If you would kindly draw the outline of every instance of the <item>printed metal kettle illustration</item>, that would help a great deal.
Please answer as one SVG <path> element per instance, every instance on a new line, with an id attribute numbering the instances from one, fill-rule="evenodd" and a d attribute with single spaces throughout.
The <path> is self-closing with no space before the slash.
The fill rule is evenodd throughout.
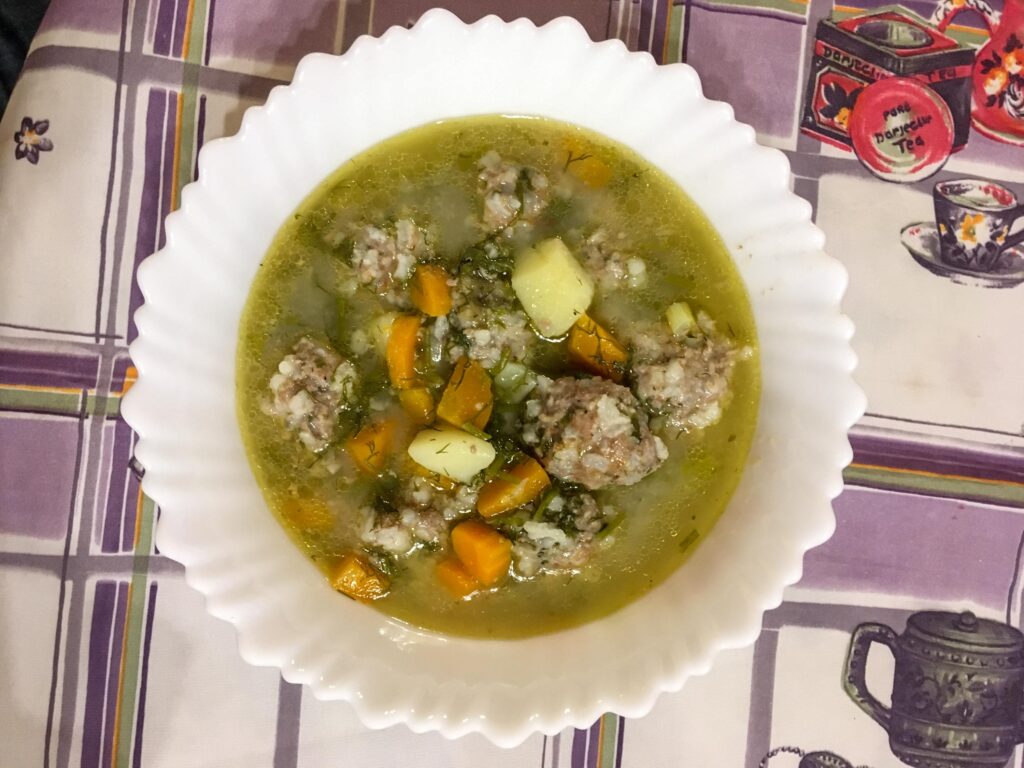
<path id="1" fill-rule="evenodd" d="M 1024 147 L 1024 0 L 1005 0 L 1002 14 L 995 12 L 985 0 L 943 0 L 931 19 L 938 24 L 939 31 L 944 31 L 957 15 L 965 11 L 975 11 L 983 18 L 991 36 L 979 51 L 974 62 L 972 76 L 972 125 L 981 133 L 991 138 Z"/>
<path id="2" fill-rule="evenodd" d="M 1024 689 L 1024 635 L 1009 625 L 976 617 L 972 612 L 955 613 L 928 611 L 910 615 L 904 633 L 898 636 L 890 627 L 875 623 L 860 624 L 852 635 L 842 685 L 852 700 L 888 732 L 890 749 L 903 763 L 921 768 L 1002 768 L 1012 754 L 1015 745 L 1024 739 L 1021 728 L 1021 706 Z M 864 677 L 869 648 L 874 641 L 888 646 L 896 659 L 891 708 L 885 707 L 869 692 Z"/>

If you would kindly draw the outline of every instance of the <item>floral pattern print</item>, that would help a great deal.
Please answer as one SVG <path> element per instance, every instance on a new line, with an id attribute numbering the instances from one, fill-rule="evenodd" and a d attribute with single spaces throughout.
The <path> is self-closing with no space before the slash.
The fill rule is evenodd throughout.
<path id="1" fill-rule="evenodd" d="M 24 158 L 33 165 L 38 163 L 40 152 L 52 151 L 53 147 L 53 142 L 43 135 L 49 130 L 49 120 L 34 121 L 31 117 L 26 116 L 22 120 L 20 130 L 14 133 L 14 141 L 16 145 L 15 152 L 16 159 Z"/>
<path id="2" fill-rule="evenodd" d="M 849 132 L 849 118 L 853 107 L 863 88 L 857 88 L 848 92 L 838 83 L 830 82 L 823 86 L 822 95 L 826 105 L 820 109 L 821 117 L 832 122 L 844 132 Z"/>
<path id="3" fill-rule="evenodd" d="M 1024 43 L 1016 33 L 1009 35 L 1001 50 L 994 48 L 987 57 L 980 60 L 980 72 L 984 76 L 983 89 L 986 96 L 985 106 L 989 107 L 1000 106 L 1014 119 L 1024 118 Z"/>

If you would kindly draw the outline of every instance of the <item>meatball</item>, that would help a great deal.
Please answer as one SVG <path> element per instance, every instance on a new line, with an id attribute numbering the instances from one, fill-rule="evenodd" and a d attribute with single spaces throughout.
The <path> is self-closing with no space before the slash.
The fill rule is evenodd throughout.
<path id="1" fill-rule="evenodd" d="M 597 549 L 598 541 L 596 535 L 607 526 L 609 521 L 616 513 L 612 507 L 601 508 L 590 494 L 579 494 L 566 499 L 559 495 L 551 501 L 546 511 L 544 520 L 538 521 L 529 520 L 524 523 L 512 549 L 515 572 L 521 576 L 528 578 L 540 573 L 560 573 L 577 571 L 588 561 Z"/>
<path id="2" fill-rule="evenodd" d="M 441 488 L 425 477 L 413 476 L 399 490 L 393 504 L 364 509 L 365 520 L 362 532 L 362 541 L 369 546 L 399 556 L 407 554 L 418 544 L 441 546 L 447 537 L 449 522 L 472 512 L 475 507 L 478 490 L 477 486 L 459 485 L 453 488 Z"/>
<path id="3" fill-rule="evenodd" d="M 399 219 L 395 224 L 393 233 L 372 225 L 365 226 L 358 230 L 354 238 L 351 260 L 358 282 L 382 296 L 389 303 L 397 307 L 408 307 L 408 298 L 399 286 L 410 278 L 418 261 L 431 255 L 432 249 L 424 233 L 412 219 Z"/>
<path id="4" fill-rule="evenodd" d="M 498 264 L 503 257 L 493 243 L 488 242 L 480 249 L 484 256 L 474 268 L 462 270 L 456 280 L 452 295 L 453 308 L 450 317 L 452 343 L 449 349 L 449 357 L 453 363 L 465 354 L 487 368 L 493 367 L 504 357 L 517 362 L 525 361 L 537 340 L 507 280 L 493 264 Z"/>
<path id="5" fill-rule="evenodd" d="M 623 252 L 624 244 L 621 237 L 613 238 L 603 229 L 598 229 L 583 241 L 580 250 L 580 259 L 587 270 L 596 280 L 601 290 L 606 293 L 625 288 L 639 288 L 646 284 L 647 276 L 647 265 L 642 259 L 630 256 Z"/>
<path id="6" fill-rule="evenodd" d="M 649 430 L 647 414 L 628 388 L 600 378 L 567 378 L 540 381 L 536 390 L 537 396 L 526 402 L 523 441 L 533 447 L 549 473 L 565 481 L 577 483 L 594 490 L 613 485 L 633 485 L 656 470 L 669 454 L 664 443 Z"/>
<path id="7" fill-rule="evenodd" d="M 356 400 L 357 372 L 352 363 L 343 359 L 334 349 L 307 336 L 296 341 L 291 353 L 282 358 L 276 371 L 269 381 L 269 388 L 272 396 L 267 411 L 272 415 L 282 418 L 307 449 L 316 452 L 322 451 L 334 439 L 337 413 Z"/>
<path id="8" fill-rule="evenodd" d="M 538 171 L 502 159 L 498 152 L 491 150 L 480 159 L 478 179 L 483 201 L 482 219 L 485 229 L 490 232 L 499 231 L 511 225 L 519 217 L 530 220 L 539 215 L 547 205 L 550 193 L 550 185 L 546 176 Z"/>
<path id="9" fill-rule="evenodd" d="M 730 381 L 735 362 L 750 355 L 749 349 L 737 350 L 734 344 L 715 333 L 714 324 L 706 313 L 699 311 L 697 333 L 681 339 L 674 337 L 665 329 L 659 326 L 637 335 L 633 342 L 632 380 L 637 396 L 655 413 L 666 416 L 669 425 L 679 429 L 708 427 L 718 421 L 730 393 Z"/>

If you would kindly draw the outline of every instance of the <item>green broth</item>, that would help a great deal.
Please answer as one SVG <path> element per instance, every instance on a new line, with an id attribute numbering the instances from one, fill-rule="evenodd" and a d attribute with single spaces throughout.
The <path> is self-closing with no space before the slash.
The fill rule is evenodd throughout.
<path id="1" fill-rule="evenodd" d="M 565 170 L 569 145 L 597 157 L 612 171 L 609 184 L 596 189 L 582 188 L 568 208 L 542 220 L 535 238 L 559 235 L 571 240 L 579 228 L 597 220 L 610 232 L 626 234 L 631 252 L 645 259 L 649 277 L 644 288 L 597 297 L 591 313 L 615 328 L 659 318 L 668 304 L 681 299 L 706 310 L 736 343 L 756 349 L 756 330 L 744 287 L 720 238 L 698 208 L 668 177 L 628 149 L 594 133 L 546 119 L 490 116 L 443 121 L 415 129 L 380 143 L 343 165 L 307 198 L 279 232 L 257 273 L 242 318 L 237 364 L 237 405 L 240 425 L 250 462 L 268 503 L 299 546 L 324 569 L 339 555 L 359 546 L 355 509 L 372 491 L 372 480 L 348 483 L 336 476 L 321 477 L 310 470 L 317 460 L 260 409 L 271 374 L 294 340 L 306 332 L 326 337 L 341 354 L 348 356 L 351 331 L 365 326 L 377 306 L 358 291 L 350 298 L 338 298 L 336 282 L 345 251 L 328 243 L 330 232 L 346 221 L 374 221 L 408 215 L 434 224 L 436 250 L 442 259 L 455 259 L 475 238 L 464 223 L 479 212 L 475 167 L 478 159 L 490 149 L 554 177 Z M 431 571 L 440 553 L 420 552 L 403 562 L 387 596 L 371 604 L 376 609 L 417 626 L 451 634 L 508 638 L 554 631 L 590 621 L 618 609 L 669 576 L 697 546 L 724 509 L 741 476 L 753 434 L 760 395 L 757 354 L 735 366 L 732 394 L 721 420 L 707 429 L 666 440 L 671 454 L 661 468 L 634 486 L 596 492 L 597 500 L 627 512 L 607 545 L 575 575 L 543 575 L 457 601 L 439 586 Z M 329 520 L 312 521 L 287 512 L 295 495 L 320 497 L 330 509 Z M 383 386 L 387 376 L 381 360 L 363 356 L 359 363 L 362 379 Z"/>

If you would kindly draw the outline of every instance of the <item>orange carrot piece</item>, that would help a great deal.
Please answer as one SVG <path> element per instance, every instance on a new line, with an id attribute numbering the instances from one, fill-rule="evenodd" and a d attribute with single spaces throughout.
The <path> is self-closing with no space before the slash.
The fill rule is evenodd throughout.
<path id="1" fill-rule="evenodd" d="M 521 461 L 486 483 L 478 493 L 477 510 L 483 517 L 492 517 L 528 503 L 539 496 L 550 484 L 550 480 L 544 468 L 532 457 L 524 457 Z"/>
<path id="2" fill-rule="evenodd" d="M 511 541 L 487 524 L 474 520 L 469 520 L 455 526 L 451 533 L 451 541 L 456 555 L 468 572 L 484 586 L 494 586 L 506 577 L 511 563 Z"/>
<path id="3" fill-rule="evenodd" d="M 331 571 L 330 576 L 330 581 L 333 588 L 352 598 L 362 602 L 369 602 L 385 596 L 389 592 L 390 584 L 388 577 L 371 564 L 368 559 L 358 554 L 348 553 L 341 558 Z"/>
<path id="4" fill-rule="evenodd" d="M 397 425 L 393 419 L 387 418 L 366 424 L 354 435 L 345 442 L 345 449 L 360 469 L 369 474 L 377 474 L 382 470 L 391 450 Z"/>
<path id="5" fill-rule="evenodd" d="M 568 139 L 564 145 L 567 154 L 565 164 L 566 170 L 581 181 L 591 187 L 604 187 L 610 182 L 612 174 L 611 168 L 603 161 L 589 152 L 583 143 L 574 139 Z"/>
<path id="6" fill-rule="evenodd" d="M 421 315 L 398 315 L 391 324 L 386 351 L 386 360 L 391 383 L 394 388 L 400 390 L 416 388 L 418 381 L 418 376 L 415 368 L 416 364 L 420 331 L 422 320 Z"/>
<path id="7" fill-rule="evenodd" d="M 410 290 L 410 297 L 414 306 L 427 316 L 436 317 L 447 315 L 451 308 L 452 303 L 448 283 L 448 275 L 442 267 L 431 264 L 418 266 L 414 274 Z"/>
<path id="8" fill-rule="evenodd" d="M 437 563 L 435 567 L 435 575 L 444 587 L 456 598 L 464 598 L 477 591 L 480 587 L 480 583 L 469 573 L 461 562 L 454 558 L 448 558 Z"/>
<path id="9" fill-rule="evenodd" d="M 489 374 L 479 363 L 463 356 L 456 365 L 437 407 L 437 416 L 453 426 L 460 428 L 467 424 L 471 424 L 481 430 L 485 428 L 493 409 L 492 381 Z"/>
<path id="10" fill-rule="evenodd" d="M 576 322 L 570 330 L 568 346 L 570 356 L 580 365 L 591 372 L 618 382 L 622 380 L 628 355 L 625 349 L 613 338 L 609 332 L 584 313 Z"/>
<path id="11" fill-rule="evenodd" d="M 433 423 L 436 414 L 433 397 L 429 389 L 424 388 L 400 390 L 398 394 L 399 400 L 404 409 L 414 423 L 419 426 L 425 426 Z"/>

